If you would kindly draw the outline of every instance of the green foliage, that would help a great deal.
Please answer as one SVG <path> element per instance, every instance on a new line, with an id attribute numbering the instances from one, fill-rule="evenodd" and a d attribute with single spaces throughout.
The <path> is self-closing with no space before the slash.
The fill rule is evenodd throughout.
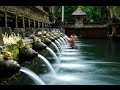
<path id="1" fill-rule="evenodd" d="M 14 59 L 18 57 L 16 56 L 20 53 L 19 52 L 18 46 L 13 44 L 14 45 L 11 45 L 4 47 L 3 51 L 8 51 L 12 53 L 13 53 L 13 57 Z"/>
<path id="2" fill-rule="evenodd" d="M 54 12 L 55 16 L 58 16 L 56 17 L 61 16 L 62 10 L 62 6 L 58 6 L 54 7 Z"/>
<path id="3" fill-rule="evenodd" d="M 120 18 L 120 6 L 110 6 L 108 7 L 110 12 L 112 12 L 109 14 L 113 14 L 111 15 L 117 17 L 115 18 Z"/>
<path id="4" fill-rule="evenodd" d="M 104 18 L 105 15 L 106 17 L 106 13 L 105 6 L 79 6 L 79 8 L 82 8 L 80 9 L 87 13 L 88 14 L 84 17 L 84 21 L 86 22 L 90 22 L 92 20 L 95 22 L 101 22 Z M 64 17 L 65 21 L 70 22 L 74 22 L 75 20 L 75 18 L 71 15 L 78 7 L 78 6 L 65 6 L 64 11 L 65 9 L 64 14 L 65 14 Z M 55 13 L 53 13 L 57 16 L 61 16 L 62 10 L 62 6 L 56 6 L 55 9 Z"/>
<path id="5" fill-rule="evenodd" d="M 75 18 L 71 15 L 77 8 L 77 6 L 65 6 L 65 14 L 64 12 L 65 16 L 64 14 L 65 18 L 64 16 L 65 20 L 65 21 L 70 22 L 74 22 L 75 20 Z"/>
<path id="6" fill-rule="evenodd" d="M 86 16 L 84 19 L 86 22 L 90 22 L 92 20 L 95 22 L 101 22 L 103 15 L 104 17 L 105 11 L 102 6 L 82 6 L 80 7 L 82 11 L 83 9 L 84 13 L 85 11 L 87 15 Z"/>
<path id="7" fill-rule="evenodd" d="M 77 9 L 77 6 L 64 6 L 64 11 L 65 9 L 64 14 L 64 20 L 68 22 L 72 22 L 76 20 L 75 19 L 71 14 Z M 54 15 L 55 13 L 55 16 L 61 16 L 62 12 L 62 6 L 56 6 L 54 10 L 55 11 Z"/>

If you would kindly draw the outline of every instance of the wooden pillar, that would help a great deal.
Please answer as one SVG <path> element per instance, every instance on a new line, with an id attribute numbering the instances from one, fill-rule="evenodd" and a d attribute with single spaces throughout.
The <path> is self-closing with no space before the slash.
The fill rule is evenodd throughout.
<path id="1" fill-rule="evenodd" d="M 44 23 L 44 27 L 46 28 L 46 23 Z"/>
<path id="2" fill-rule="evenodd" d="M 28 26 L 30 29 L 30 18 L 28 18 Z"/>
<path id="3" fill-rule="evenodd" d="M 64 22 L 64 6 L 62 6 L 62 22 Z"/>
<path id="4" fill-rule="evenodd" d="M 33 20 L 34 24 L 34 29 L 36 25 L 35 20 Z"/>
<path id="5" fill-rule="evenodd" d="M 2 33 L 2 29 L 0 29 L 0 45 L 3 46 L 4 45 Z"/>
<path id="6" fill-rule="evenodd" d="M 42 28 L 42 22 L 39 22 L 39 27 Z"/>
<path id="7" fill-rule="evenodd" d="M 47 24 L 47 29 L 49 26 L 47 22 Z"/>
<path id="8" fill-rule="evenodd" d="M 25 24 L 24 17 L 22 17 L 22 20 L 23 28 L 25 28 Z"/>
<path id="9" fill-rule="evenodd" d="M 50 28 L 50 24 L 48 22 L 48 28 Z"/>
<path id="10" fill-rule="evenodd" d="M 17 19 L 18 21 L 18 16 L 16 14 L 15 19 L 15 27 L 18 28 L 18 22 Z"/>
<path id="11" fill-rule="evenodd" d="M 50 22 L 48 25 L 49 29 L 50 27 Z"/>
<path id="12" fill-rule="evenodd" d="M 42 22 L 42 28 L 44 28 L 44 22 Z"/>
<path id="13" fill-rule="evenodd" d="M 52 14 L 54 15 L 54 6 L 51 6 L 52 10 Z"/>
<path id="14" fill-rule="evenodd" d="M 44 23 L 44 28 L 46 28 L 46 23 Z"/>
<path id="15" fill-rule="evenodd" d="M 46 29 L 46 23 L 45 21 L 44 26 Z"/>
<path id="16" fill-rule="evenodd" d="M 39 21 L 38 22 L 38 28 L 40 28 Z"/>
<path id="17" fill-rule="evenodd" d="M 47 24 L 47 29 L 49 26 L 47 22 Z"/>
<path id="18" fill-rule="evenodd" d="M 6 11 L 4 15 L 5 17 L 5 27 L 9 26 L 7 24 L 7 15 Z"/>

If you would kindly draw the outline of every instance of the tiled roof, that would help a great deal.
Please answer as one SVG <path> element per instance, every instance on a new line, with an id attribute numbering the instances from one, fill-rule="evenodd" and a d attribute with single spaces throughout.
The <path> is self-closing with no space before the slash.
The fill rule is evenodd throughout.
<path id="1" fill-rule="evenodd" d="M 78 9 L 72 13 L 73 16 L 84 15 L 85 15 L 87 14 L 83 11 L 79 9 Z"/>

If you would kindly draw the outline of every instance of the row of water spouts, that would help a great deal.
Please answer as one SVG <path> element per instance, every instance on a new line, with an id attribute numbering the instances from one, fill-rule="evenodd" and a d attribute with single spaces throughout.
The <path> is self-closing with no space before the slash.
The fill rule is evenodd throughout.
<path id="1" fill-rule="evenodd" d="M 57 51 L 59 55 L 61 55 L 62 47 L 61 49 L 62 45 L 68 45 L 68 39 L 69 39 L 67 35 L 66 36 L 65 34 L 61 36 L 53 42 L 51 43 L 55 48 Z M 24 73 L 30 77 L 37 85 L 45 85 L 45 84 L 39 76 L 29 69 L 24 67 L 21 67 L 20 71 Z M 56 77 L 56 73 L 54 69 L 50 63 L 45 57 L 40 54 L 38 54 L 38 57 L 42 59 L 46 65 L 48 67 L 55 77 Z M 51 48 L 47 46 L 46 49 L 55 57 L 56 63 L 60 64 L 60 60 L 55 53 Z"/>

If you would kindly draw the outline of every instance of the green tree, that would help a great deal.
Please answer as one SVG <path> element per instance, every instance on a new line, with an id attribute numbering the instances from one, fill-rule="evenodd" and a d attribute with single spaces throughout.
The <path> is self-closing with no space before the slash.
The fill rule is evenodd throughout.
<path id="1" fill-rule="evenodd" d="M 65 6 L 65 21 L 70 22 L 74 22 L 75 20 L 75 19 L 72 15 L 72 14 L 77 8 L 77 6 Z"/>
<path id="2" fill-rule="evenodd" d="M 86 22 L 90 22 L 92 20 L 95 22 L 100 22 L 105 19 L 103 18 L 106 17 L 106 7 L 104 6 L 80 6 L 79 9 L 80 7 L 82 11 L 83 9 L 84 13 L 85 11 L 87 15 L 84 17 L 84 21 Z M 65 10 L 64 8 L 65 11 L 64 12 L 65 16 L 64 14 L 65 18 L 64 16 L 65 21 L 70 22 L 74 22 L 75 20 L 75 18 L 71 15 L 76 9 L 77 11 L 78 6 L 65 6 Z M 61 16 L 62 10 L 62 6 L 56 6 L 55 9 L 55 14 L 54 12 L 55 16 Z"/>
<path id="3" fill-rule="evenodd" d="M 75 20 L 75 18 L 71 15 L 77 8 L 77 6 L 64 6 L 64 20 L 68 22 L 74 22 Z M 62 6 L 57 6 L 54 8 L 55 14 L 54 12 L 55 16 L 59 17 L 57 16 L 61 16 L 62 10 Z"/>
<path id="4" fill-rule="evenodd" d="M 94 20 L 94 22 L 101 22 L 103 17 L 105 13 L 105 11 L 103 7 L 101 6 L 81 6 L 80 8 L 85 12 L 86 12 L 87 15 L 86 16 L 84 19 L 86 22 L 90 22 L 90 20 Z"/>
<path id="5" fill-rule="evenodd" d="M 62 6 L 55 6 L 54 9 L 54 14 L 56 17 L 61 16 L 62 10 Z"/>
<path id="6" fill-rule="evenodd" d="M 120 6 L 108 6 L 108 9 L 110 13 L 110 17 L 114 16 L 118 18 L 120 18 Z"/>

